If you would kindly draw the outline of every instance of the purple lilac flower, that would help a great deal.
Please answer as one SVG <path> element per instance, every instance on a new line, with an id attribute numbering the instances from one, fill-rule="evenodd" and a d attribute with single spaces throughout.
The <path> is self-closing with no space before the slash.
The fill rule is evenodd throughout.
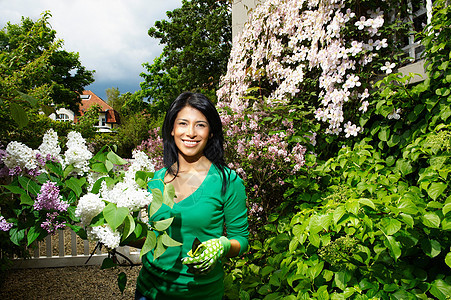
<path id="1" fill-rule="evenodd" d="M 41 228 L 42 228 L 52 235 L 56 234 L 56 231 L 65 227 L 66 225 L 66 221 L 60 222 L 56 220 L 55 220 L 58 215 L 57 211 L 52 213 L 47 213 L 47 219 L 41 224 Z"/>
<path id="2" fill-rule="evenodd" d="M 10 223 L 6 221 L 6 219 L 2 216 L 0 216 L 0 230 L 3 231 L 8 231 L 13 227 L 13 223 Z"/>
<path id="3" fill-rule="evenodd" d="M 12 176 L 19 174 L 22 172 L 22 168 L 21 170 L 20 166 L 16 166 L 12 169 L 9 169 L 9 175 Z"/>
<path id="4" fill-rule="evenodd" d="M 66 211 L 69 206 L 69 204 L 61 200 L 61 196 L 59 194 L 59 189 L 55 182 L 48 181 L 42 185 L 40 193 L 37 196 L 37 198 L 34 204 L 34 209 L 39 210 L 45 209 L 49 210 Z"/>

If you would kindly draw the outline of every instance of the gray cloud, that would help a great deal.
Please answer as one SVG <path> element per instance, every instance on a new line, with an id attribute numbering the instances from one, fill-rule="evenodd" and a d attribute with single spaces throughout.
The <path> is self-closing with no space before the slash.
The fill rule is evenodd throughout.
<path id="1" fill-rule="evenodd" d="M 181 0 L 59 0 L 0 0 L 0 27 L 4 26 L 6 22 L 19 23 L 22 16 L 38 19 L 44 11 L 49 10 L 52 15 L 50 23 L 57 33 L 57 37 L 64 40 L 64 49 L 79 53 L 82 64 L 89 70 L 95 70 L 95 82 L 87 88 L 105 99 L 105 89 L 111 87 L 118 87 L 121 93 L 137 91 L 142 78 L 138 76 L 144 70 L 141 65 L 145 62 L 151 62 L 162 52 L 162 46 L 158 44 L 158 40 L 150 38 L 147 34 L 148 29 L 158 20 L 166 19 L 166 11 L 170 11 L 181 6 Z"/>

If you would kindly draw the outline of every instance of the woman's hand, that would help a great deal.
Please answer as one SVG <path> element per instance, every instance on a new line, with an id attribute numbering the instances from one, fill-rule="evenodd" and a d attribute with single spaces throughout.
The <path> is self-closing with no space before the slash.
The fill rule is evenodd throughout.
<path id="1" fill-rule="evenodd" d="M 183 258 L 182 261 L 183 264 L 188 266 L 188 272 L 195 274 L 207 274 L 213 269 L 217 262 L 224 258 L 228 254 L 231 247 L 231 242 L 227 238 L 222 236 L 218 239 L 212 239 L 200 244 L 195 251 L 191 250 L 188 253 L 188 257 Z"/>

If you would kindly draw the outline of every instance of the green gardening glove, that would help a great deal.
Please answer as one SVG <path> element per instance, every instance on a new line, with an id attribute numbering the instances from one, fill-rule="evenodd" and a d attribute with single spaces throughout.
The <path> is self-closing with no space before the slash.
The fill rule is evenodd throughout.
<path id="1" fill-rule="evenodd" d="M 218 261 L 225 257 L 229 251 L 231 245 L 230 241 L 225 237 L 223 236 L 218 239 L 211 239 L 207 241 L 202 243 L 195 249 L 190 250 L 188 253 L 188 257 L 183 258 L 182 261 L 183 264 L 188 266 L 188 272 L 195 274 L 206 274 L 212 270 Z"/>

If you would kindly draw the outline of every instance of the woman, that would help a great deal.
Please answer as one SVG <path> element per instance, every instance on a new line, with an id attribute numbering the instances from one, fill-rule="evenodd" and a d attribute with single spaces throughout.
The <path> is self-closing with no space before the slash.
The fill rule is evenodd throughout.
<path id="1" fill-rule="evenodd" d="M 169 247 L 161 256 L 154 260 L 151 254 L 143 255 L 143 266 L 137 281 L 136 299 L 222 299 L 224 291 L 223 284 L 224 273 L 221 262 L 224 258 L 240 255 L 247 249 L 248 228 L 245 190 L 242 180 L 232 171 L 225 166 L 224 158 L 222 125 L 219 115 L 214 106 L 204 95 L 186 92 L 178 96 L 171 106 L 166 115 L 163 126 L 164 156 L 164 168 L 155 173 L 154 177 L 149 183 L 149 190 L 156 188 L 163 189 L 162 181 L 173 184 L 176 194 L 175 203 L 172 209 L 164 205 L 151 217 L 153 221 L 175 217 L 168 231 L 169 236 L 184 244 L 179 247 Z M 195 252 L 190 251 L 196 238 L 202 243 Z M 227 237 L 222 236 L 225 228 Z"/>

